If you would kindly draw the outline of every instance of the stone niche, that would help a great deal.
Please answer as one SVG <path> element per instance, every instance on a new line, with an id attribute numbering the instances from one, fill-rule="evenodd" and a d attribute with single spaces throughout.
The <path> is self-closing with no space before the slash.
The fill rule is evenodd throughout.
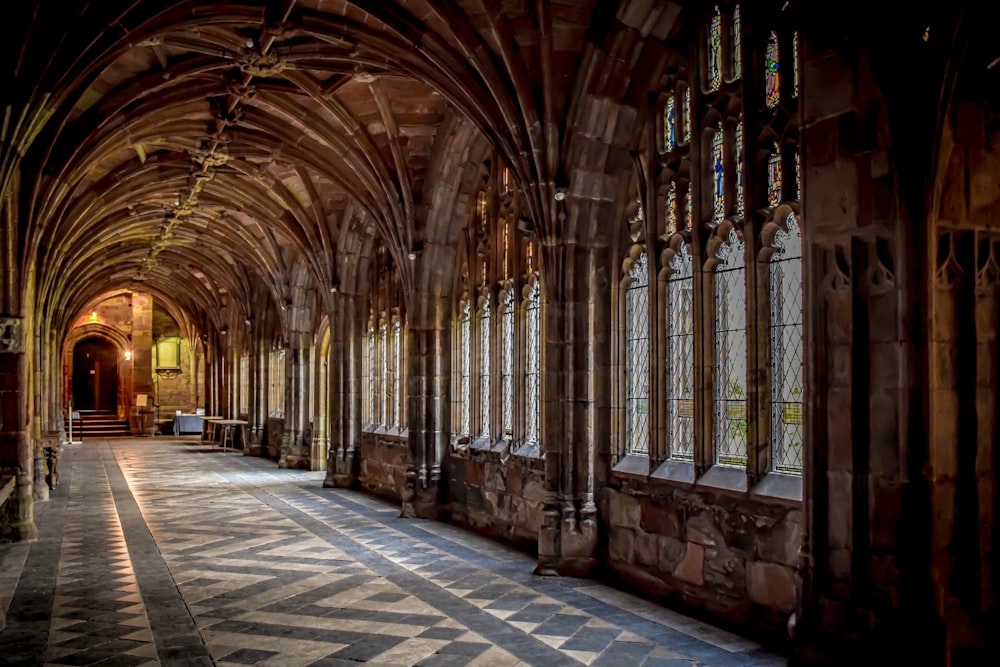
<path id="1" fill-rule="evenodd" d="M 405 485 L 407 468 L 409 456 L 408 441 L 405 434 L 364 432 L 361 438 L 359 455 L 360 463 L 359 482 L 362 488 L 378 496 L 397 502 L 401 502 Z"/>
<path id="2" fill-rule="evenodd" d="M 538 532 L 541 523 L 544 494 L 544 460 L 537 456 L 522 456 L 472 447 L 453 450 L 447 460 L 447 466 L 451 517 L 453 522 L 467 526 L 477 531 L 533 551 L 537 549 Z"/>
<path id="3" fill-rule="evenodd" d="M 774 504 L 722 493 L 695 492 L 678 488 L 658 489 L 654 493 L 625 486 L 605 489 L 609 566 L 626 583 L 653 594 L 677 600 L 690 607 L 700 608 L 718 617 L 748 626 L 777 638 L 785 635 L 789 617 L 795 610 L 801 583 L 798 567 L 804 520 L 801 508 L 790 504 Z"/>

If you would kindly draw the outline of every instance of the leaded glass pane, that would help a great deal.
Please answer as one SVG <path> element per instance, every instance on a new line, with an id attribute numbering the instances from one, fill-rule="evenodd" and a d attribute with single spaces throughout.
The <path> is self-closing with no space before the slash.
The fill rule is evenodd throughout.
<path id="1" fill-rule="evenodd" d="M 693 307 L 693 259 L 688 245 L 683 243 L 671 262 L 670 268 L 672 272 L 668 282 L 667 325 L 667 393 L 669 456 L 674 459 L 693 460 L 694 442 L 694 407 L 693 374 L 694 338 Z"/>
<path id="2" fill-rule="evenodd" d="M 788 231 L 781 230 L 776 233 L 774 240 L 776 251 L 771 260 L 770 283 L 771 316 L 772 450 L 772 466 L 775 471 L 796 474 L 802 474 L 803 420 L 803 304 L 801 231 L 794 215 L 790 215 L 786 222 Z"/>
<path id="3" fill-rule="evenodd" d="M 689 188 L 685 195 L 685 198 L 683 214 L 683 228 L 688 230 L 691 226 L 691 217 L 692 213 L 690 184 Z"/>
<path id="4" fill-rule="evenodd" d="M 768 108 L 773 108 L 778 104 L 780 97 L 780 65 L 779 44 L 777 35 L 773 30 L 769 38 L 765 53 L 765 100 Z"/>
<path id="5" fill-rule="evenodd" d="M 738 215 L 742 218 L 745 214 L 745 207 L 744 184 L 745 179 L 744 152 L 743 121 L 741 120 L 736 124 L 735 137 L 735 149 L 737 169 L 736 177 L 737 175 L 736 194 Z"/>
<path id="6" fill-rule="evenodd" d="M 691 92 L 689 87 L 685 91 L 683 99 L 682 121 L 684 132 L 684 140 L 685 144 L 690 143 L 692 130 L 691 115 L 691 110 L 692 106 L 691 101 Z"/>
<path id="7" fill-rule="evenodd" d="M 713 201 L 714 209 L 714 219 L 716 223 L 720 223 L 725 217 L 725 200 L 724 189 L 725 185 L 723 149 L 723 135 L 720 130 L 713 135 L 712 150 L 713 179 L 714 185 Z"/>
<path id="8" fill-rule="evenodd" d="M 739 4 L 735 6 L 733 17 L 732 31 L 732 80 L 738 80 L 742 75 L 742 59 L 741 46 L 742 30 Z"/>
<path id="9" fill-rule="evenodd" d="M 672 92 L 667 99 L 663 121 L 663 152 L 667 152 L 673 149 L 676 144 L 676 113 L 674 97 Z"/>
<path id="10" fill-rule="evenodd" d="M 795 153 L 795 170 L 796 192 L 796 196 L 800 201 L 802 196 L 801 181 L 801 175 L 800 154 L 796 146 Z"/>
<path id="11" fill-rule="evenodd" d="M 375 409 L 375 374 L 374 376 L 376 346 L 374 329 L 369 329 L 365 341 L 365 346 L 363 358 L 363 385 L 365 389 L 363 424 L 370 425 L 374 423 Z"/>
<path id="12" fill-rule="evenodd" d="M 390 388 L 389 381 L 389 339 L 387 327 L 382 325 L 379 333 L 381 353 L 381 361 L 380 365 L 381 371 L 379 379 L 380 386 L 379 417 L 378 423 L 381 425 L 387 425 L 389 416 L 389 392 Z"/>
<path id="13" fill-rule="evenodd" d="M 798 32 L 793 32 L 793 52 L 792 56 L 793 60 L 793 85 L 792 96 L 797 98 L 799 94 L 800 78 L 799 41 L 799 36 Z"/>
<path id="14" fill-rule="evenodd" d="M 526 413 L 525 418 L 525 441 L 529 443 L 535 443 L 539 442 L 540 420 L 540 365 L 541 348 L 540 291 L 538 282 L 536 282 L 529 297 L 526 313 L 527 346 L 526 355 L 525 388 Z"/>
<path id="15" fill-rule="evenodd" d="M 625 371 L 626 401 L 627 454 L 649 456 L 649 333 L 648 300 L 649 272 L 647 256 L 643 252 L 632 266 L 629 273 L 630 282 L 625 293 L 625 307 L 626 367 Z"/>
<path id="16" fill-rule="evenodd" d="M 721 80 L 722 44 L 721 15 L 717 6 L 710 20 L 708 35 L 708 86 L 710 90 L 715 90 L 719 88 Z"/>
<path id="17" fill-rule="evenodd" d="M 776 149 L 768 158 L 767 168 L 768 184 L 768 199 L 769 205 L 773 207 L 778 206 L 782 199 L 782 187 L 781 158 L 780 154 Z"/>
<path id="18" fill-rule="evenodd" d="M 402 351 L 400 331 L 402 330 L 397 322 L 393 327 L 392 334 L 392 348 L 393 356 L 392 363 L 393 367 L 392 369 L 391 414 L 388 426 L 398 426 L 401 424 L 400 420 L 401 404 L 402 400 L 401 391 Z"/>
<path id="19" fill-rule="evenodd" d="M 515 312 L 513 294 L 509 292 L 505 296 L 502 308 L 502 339 L 501 343 L 502 361 L 501 373 L 502 393 L 502 422 L 503 436 L 511 437 L 513 433 L 514 408 L 513 403 L 514 394 L 513 389 L 514 359 Z"/>
<path id="20" fill-rule="evenodd" d="M 745 466 L 747 453 L 747 413 L 746 390 L 747 367 L 745 265 L 744 256 L 745 246 L 734 229 L 718 252 L 721 263 L 715 271 L 715 291 L 716 403 L 715 408 L 716 462 L 721 465 Z"/>
<path id="21" fill-rule="evenodd" d="M 480 436 L 485 437 L 490 437 L 491 400 L 490 371 L 491 367 L 490 360 L 490 324 L 491 318 L 489 300 L 483 304 L 479 322 L 480 350 Z"/>
<path id="22" fill-rule="evenodd" d="M 471 407 L 470 385 L 471 381 L 471 321 L 469 307 L 466 306 L 461 317 L 459 327 L 459 337 L 461 349 L 460 354 L 460 369 L 459 392 L 461 403 L 461 413 L 459 421 L 459 430 L 462 435 L 470 435 Z"/>

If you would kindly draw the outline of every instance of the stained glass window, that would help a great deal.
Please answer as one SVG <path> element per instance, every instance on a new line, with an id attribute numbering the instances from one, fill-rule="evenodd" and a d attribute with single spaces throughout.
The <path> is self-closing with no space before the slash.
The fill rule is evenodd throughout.
<path id="1" fill-rule="evenodd" d="M 391 414 L 388 426 L 400 426 L 401 402 L 402 404 L 401 385 L 402 361 L 401 329 L 400 325 L 397 321 L 392 328 L 392 346 L 393 358 L 392 381 L 393 385 L 391 395 L 392 397 Z"/>
<path id="2" fill-rule="evenodd" d="M 470 309 L 467 304 L 460 315 L 459 324 L 459 334 L 460 356 L 459 396 L 461 401 L 460 416 L 458 423 L 458 430 L 461 435 L 470 435 L 471 407 L 470 385 L 471 381 L 471 324 Z"/>
<path id="3" fill-rule="evenodd" d="M 525 419 L 525 441 L 529 443 L 535 443 L 539 442 L 540 422 L 540 392 L 541 348 L 540 289 L 536 281 L 529 296 L 526 312 L 526 324 L 527 342 L 525 376 L 525 400 L 526 404 Z"/>
<path id="4" fill-rule="evenodd" d="M 491 399 L 490 326 L 491 317 L 489 300 L 487 299 L 483 305 L 479 320 L 480 347 L 479 351 L 480 361 L 480 433 L 481 437 L 490 437 L 490 420 L 491 414 L 490 403 Z"/>
<path id="5" fill-rule="evenodd" d="M 513 386 L 514 366 L 515 306 L 512 292 L 508 292 L 505 296 L 501 308 L 502 339 L 501 344 L 501 361 L 502 411 L 501 415 L 503 436 L 511 437 L 513 433 L 514 407 L 514 390 Z"/>
<path id="6" fill-rule="evenodd" d="M 768 201 L 770 206 L 775 207 L 781 202 L 782 198 L 781 156 L 777 149 L 768 158 L 767 166 L 768 186 Z"/>
<path id="7" fill-rule="evenodd" d="M 717 254 L 722 263 L 715 270 L 715 395 L 716 464 L 745 467 L 747 458 L 747 410 L 746 391 L 747 373 L 746 304 L 744 244 L 733 229 Z"/>
<path id="8" fill-rule="evenodd" d="M 676 114 L 675 103 L 673 94 L 669 94 L 664 111 L 663 138 L 663 152 L 667 152 L 673 149 L 676 145 Z"/>
<path id="9" fill-rule="evenodd" d="M 799 36 L 798 32 L 793 32 L 793 51 L 792 55 L 793 71 L 793 84 L 792 97 L 798 97 L 799 93 L 800 79 L 800 58 L 799 54 L 800 50 L 799 43 Z"/>
<path id="10" fill-rule="evenodd" d="M 765 55 L 765 98 L 768 108 L 773 108 L 778 104 L 780 97 L 780 84 L 779 73 L 780 65 L 779 44 L 777 34 L 772 30 L 767 45 Z"/>
<path id="11" fill-rule="evenodd" d="M 708 73 L 708 86 L 710 90 L 716 90 L 720 87 L 721 79 L 722 47 L 722 37 L 721 16 L 718 7 L 715 7 L 714 13 L 711 18 L 708 33 L 708 53 L 707 57 Z"/>
<path id="12" fill-rule="evenodd" d="M 712 162 L 714 189 L 713 199 L 714 209 L 714 219 L 717 224 L 725 218 L 725 196 L 724 192 L 725 184 L 724 167 L 723 134 L 720 130 L 713 135 L 712 148 Z"/>
<path id="13" fill-rule="evenodd" d="M 691 93 L 690 88 L 686 88 L 684 94 L 683 99 L 682 116 L 681 121 L 683 125 L 684 135 L 684 140 L 685 144 L 690 143 L 692 131 L 691 114 L 692 105 L 691 102 Z"/>
<path id="14" fill-rule="evenodd" d="M 625 314 L 626 362 L 625 366 L 626 402 L 627 454 L 649 456 L 649 331 L 648 302 L 649 268 L 646 254 L 642 252 L 629 271 L 630 282 L 625 292 Z"/>
<path id="15" fill-rule="evenodd" d="M 667 196 L 667 215 L 666 224 L 667 234 L 672 234 L 677 231 L 678 213 L 677 193 L 676 182 L 672 181 L 669 184 Z"/>
<path id="16" fill-rule="evenodd" d="M 683 221 L 684 219 L 683 228 L 686 229 L 690 229 L 691 225 L 692 206 L 690 185 L 689 184 L 685 197 L 683 212 Z"/>
<path id="17" fill-rule="evenodd" d="M 669 456 L 676 459 L 693 460 L 694 428 L 694 374 L 693 261 L 688 245 L 683 243 L 670 263 L 671 273 L 668 284 L 667 323 L 667 393 Z"/>
<path id="18" fill-rule="evenodd" d="M 795 171 L 796 193 L 796 197 L 801 200 L 802 192 L 801 174 L 800 155 L 797 147 L 796 146 L 795 155 Z"/>
<path id="19" fill-rule="evenodd" d="M 732 27 L 732 80 L 737 80 L 741 78 L 742 72 L 742 55 L 741 51 L 742 31 L 740 11 L 739 4 L 734 9 Z"/>
<path id="20" fill-rule="evenodd" d="M 775 471 L 796 474 L 802 473 L 804 383 L 803 378 L 803 297 L 802 274 L 802 236 L 796 217 L 791 214 L 786 221 L 787 231 L 779 229 L 774 238 L 775 251 L 770 266 L 770 324 L 771 346 L 772 466 Z"/>
<path id="21" fill-rule="evenodd" d="M 741 217 L 745 216 L 745 200 L 744 191 L 745 181 L 744 150 L 743 121 L 741 120 L 736 124 L 735 135 L 736 175 L 737 180 L 736 189 L 736 200 L 738 215 Z"/>

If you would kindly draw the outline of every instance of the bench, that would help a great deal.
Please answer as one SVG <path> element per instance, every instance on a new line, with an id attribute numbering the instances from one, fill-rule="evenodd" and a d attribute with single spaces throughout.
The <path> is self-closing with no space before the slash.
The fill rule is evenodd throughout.
<path id="1" fill-rule="evenodd" d="M 8 499 L 12 494 L 14 490 L 16 482 L 16 478 L 13 476 L 4 476 L 0 478 L 0 507 L 1 509 Z"/>

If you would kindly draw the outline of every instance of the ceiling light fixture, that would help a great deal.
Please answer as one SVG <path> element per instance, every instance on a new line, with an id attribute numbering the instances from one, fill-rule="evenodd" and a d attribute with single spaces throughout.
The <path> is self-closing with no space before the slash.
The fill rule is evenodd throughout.
<path id="1" fill-rule="evenodd" d="M 554 194 L 555 201 L 560 202 L 564 201 L 567 197 L 567 193 L 561 189 L 557 189 Z"/>
<path id="2" fill-rule="evenodd" d="M 254 48 L 254 41 L 252 37 L 251 37 L 246 40 L 246 46 L 251 49 Z"/>

